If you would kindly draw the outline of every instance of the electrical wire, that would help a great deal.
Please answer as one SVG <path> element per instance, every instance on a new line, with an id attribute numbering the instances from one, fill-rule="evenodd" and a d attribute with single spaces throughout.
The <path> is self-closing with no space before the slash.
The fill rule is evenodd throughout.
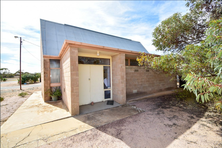
<path id="1" fill-rule="evenodd" d="M 30 54 L 38 60 L 40 61 L 40 60 L 28 51 L 24 46 L 25 45 L 21 46 Z"/>
<path id="2" fill-rule="evenodd" d="M 36 46 L 40 47 L 40 46 L 31 42 L 24 39 L 22 40 L 25 41 Z"/>

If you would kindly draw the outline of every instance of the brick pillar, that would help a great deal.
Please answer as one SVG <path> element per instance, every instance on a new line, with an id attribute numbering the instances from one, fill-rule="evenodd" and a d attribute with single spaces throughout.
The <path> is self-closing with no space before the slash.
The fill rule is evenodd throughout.
<path id="1" fill-rule="evenodd" d="M 68 109 L 71 115 L 78 115 L 79 113 L 79 88 L 78 69 L 78 49 L 76 48 L 69 48 L 61 59 L 60 63 L 61 67 L 61 73 L 62 81 L 61 79 L 62 89 L 62 98 Z"/>
<path id="2" fill-rule="evenodd" d="M 126 80 L 125 63 L 125 54 L 122 53 L 114 56 L 112 56 L 112 96 L 113 100 L 119 103 L 120 104 L 125 104 L 126 102 Z"/>
<path id="3" fill-rule="evenodd" d="M 79 79 L 78 62 L 78 49 L 76 48 L 72 48 L 71 46 L 70 51 L 70 68 L 71 84 L 71 114 L 74 115 L 78 115 L 79 113 Z"/>
<path id="4" fill-rule="evenodd" d="M 48 101 L 50 100 L 50 96 L 48 92 L 47 94 L 46 91 L 50 89 L 50 60 L 48 59 L 43 59 L 43 68 L 44 68 L 42 72 L 43 73 L 45 74 L 43 75 L 42 76 L 42 82 L 41 82 L 43 86 L 42 91 L 42 95 L 44 96 L 42 96 L 44 100 L 44 101 Z"/>

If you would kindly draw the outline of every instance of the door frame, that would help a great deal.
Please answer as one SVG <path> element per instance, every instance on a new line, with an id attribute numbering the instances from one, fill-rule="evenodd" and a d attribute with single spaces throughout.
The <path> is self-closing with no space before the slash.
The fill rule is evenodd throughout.
<path id="1" fill-rule="evenodd" d="M 113 100 L 112 94 L 113 94 L 112 79 L 112 57 L 110 56 L 106 56 L 102 55 L 98 56 L 94 54 L 79 53 L 78 54 L 78 58 L 79 56 L 83 57 L 87 57 L 100 58 L 110 59 L 110 65 L 103 65 L 89 64 L 77 64 L 80 65 L 87 65 L 91 66 L 89 65 L 93 66 L 91 65 L 96 66 L 110 66 L 110 70 L 111 82 L 111 89 L 103 89 L 103 97 L 106 90 L 110 90 L 111 92 L 110 97 L 109 99 L 105 99 L 104 96 L 102 102 L 105 101 L 109 100 Z M 103 83 L 105 82 L 103 82 L 102 85 L 104 85 Z"/>

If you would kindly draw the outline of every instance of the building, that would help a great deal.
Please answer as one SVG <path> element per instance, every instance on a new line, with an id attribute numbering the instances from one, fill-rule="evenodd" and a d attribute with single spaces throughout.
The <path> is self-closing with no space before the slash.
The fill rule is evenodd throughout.
<path id="1" fill-rule="evenodd" d="M 40 19 L 41 27 L 41 63 L 42 85 L 42 95 L 45 101 L 50 101 L 50 95 L 44 92 L 53 87 L 60 87 L 62 94 L 62 99 L 67 107 L 71 115 L 79 115 L 79 106 L 92 103 L 90 102 L 97 102 L 109 100 L 113 100 L 121 104 L 125 104 L 127 97 L 132 94 L 153 93 L 168 89 L 176 88 L 176 80 L 170 81 L 169 76 L 151 70 L 147 70 L 142 67 L 137 66 L 136 58 L 139 54 L 139 52 L 144 52 L 148 54 L 147 50 L 143 47 L 141 43 L 136 41 L 102 33 L 77 27 L 64 24 L 56 23 Z"/>

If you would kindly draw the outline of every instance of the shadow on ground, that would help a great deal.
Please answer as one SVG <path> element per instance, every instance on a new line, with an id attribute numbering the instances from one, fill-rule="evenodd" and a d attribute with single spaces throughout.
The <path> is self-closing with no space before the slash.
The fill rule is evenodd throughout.
<path id="1" fill-rule="evenodd" d="M 152 148 L 179 147 L 222 147 L 221 138 L 221 129 L 218 127 L 222 124 L 219 122 L 213 123 L 222 117 L 221 115 L 215 115 L 215 113 L 211 114 L 209 111 L 206 115 L 207 108 L 199 104 L 190 104 L 186 102 L 177 101 L 173 95 L 151 98 L 132 102 L 129 104 L 144 111 L 138 114 L 119 120 L 113 122 L 78 134 L 64 139 L 53 142 L 43 146 L 42 147 L 105 147 L 111 147 Z M 77 119 L 83 122 L 89 124 L 90 118 L 86 119 Z M 94 123 L 93 127 L 96 127 L 96 123 Z M 91 118 L 97 118 L 95 116 Z"/>
<path id="2" fill-rule="evenodd" d="M 62 100 L 58 100 L 56 101 L 49 101 L 45 102 L 46 104 L 51 105 L 55 107 L 59 107 L 58 108 L 66 110 L 68 112 L 69 112 L 68 109 Z"/>
<path id="3" fill-rule="evenodd" d="M 134 148 L 141 147 L 161 148 L 170 147 L 203 147 L 205 142 L 206 143 L 216 144 L 212 147 L 216 146 L 220 147 L 222 143 L 215 143 L 221 138 L 217 136 L 217 140 L 213 138 L 211 139 L 207 139 L 208 141 L 201 141 L 197 142 L 198 138 L 203 138 L 206 140 L 206 137 L 207 130 L 213 130 L 210 125 L 206 124 L 202 119 L 205 115 L 206 107 L 196 103 L 191 105 L 186 102 L 180 102 L 176 100 L 174 95 L 165 96 L 154 98 L 146 99 L 132 103 L 130 104 L 136 106 L 144 110 L 144 112 L 140 114 L 118 121 L 112 123 L 98 128 L 98 130 L 119 139 L 125 143 L 130 147 Z M 220 115 L 218 116 L 213 116 L 218 119 L 213 119 L 213 117 L 208 114 L 210 119 L 206 122 L 214 122 L 219 119 Z M 221 131 L 216 130 L 214 133 L 208 132 L 214 137 L 217 132 L 221 137 Z M 202 129 L 206 131 L 200 132 L 196 136 L 194 133 Z M 199 145 L 200 142 L 203 142 L 203 146 Z M 198 125 L 194 125 L 201 120 L 201 121 Z M 190 130 L 192 126 L 193 130 L 191 132 Z M 177 142 L 173 141 L 177 140 Z"/>

